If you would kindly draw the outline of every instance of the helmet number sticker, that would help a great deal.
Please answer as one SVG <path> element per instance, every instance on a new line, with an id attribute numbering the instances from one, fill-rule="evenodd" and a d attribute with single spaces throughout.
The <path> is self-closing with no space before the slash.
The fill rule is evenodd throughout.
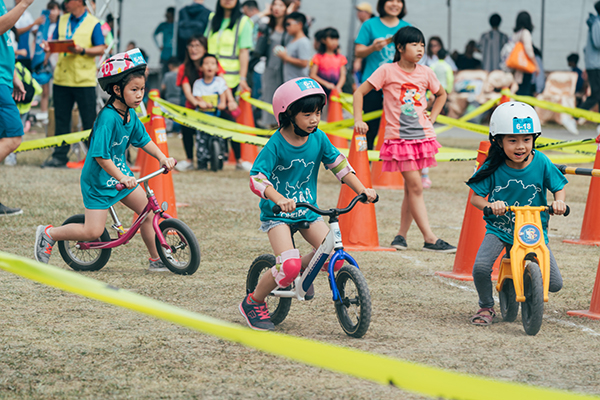
<path id="1" fill-rule="evenodd" d="M 299 87 L 301 91 L 309 90 L 314 89 L 318 89 L 319 87 L 316 81 L 312 79 L 308 78 L 304 79 L 301 79 L 296 81 L 296 83 Z"/>
<path id="2" fill-rule="evenodd" d="M 533 122 L 532 118 L 531 117 L 528 117 L 524 118 L 514 118 L 513 121 L 513 133 L 517 134 L 528 133 L 534 133 Z"/>

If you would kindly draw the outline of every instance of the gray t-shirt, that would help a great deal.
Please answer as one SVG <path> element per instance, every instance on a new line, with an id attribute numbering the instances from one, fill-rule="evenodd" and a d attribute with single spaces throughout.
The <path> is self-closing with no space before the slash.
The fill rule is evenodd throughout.
<path id="1" fill-rule="evenodd" d="M 294 58 L 310 61 L 312 54 L 312 42 L 306 37 L 302 38 L 287 44 L 286 49 L 288 55 Z M 309 66 L 302 68 L 297 67 L 289 63 L 284 63 L 283 72 L 284 82 L 300 77 L 308 77 L 309 73 Z"/>

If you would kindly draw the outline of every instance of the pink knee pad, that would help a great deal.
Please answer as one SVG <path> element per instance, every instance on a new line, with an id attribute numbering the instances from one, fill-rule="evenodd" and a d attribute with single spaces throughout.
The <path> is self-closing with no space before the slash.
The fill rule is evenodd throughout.
<path id="1" fill-rule="evenodd" d="M 296 249 L 292 249 L 283 252 L 276 260 L 276 265 L 271 270 L 276 283 L 280 287 L 286 287 L 290 285 L 298 275 L 301 269 L 301 260 L 299 251 Z"/>
<path id="2" fill-rule="evenodd" d="M 336 272 L 340 270 L 343 266 L 344 265 L 344 261 L 343 259 L 339 259 L 334 265 L 334 272 Z M 322 266 L 321 271 L 325 271 L 324 272 L 328 271 L 328 268 L 330 259 L 328 258 L 327 262 Z"/>

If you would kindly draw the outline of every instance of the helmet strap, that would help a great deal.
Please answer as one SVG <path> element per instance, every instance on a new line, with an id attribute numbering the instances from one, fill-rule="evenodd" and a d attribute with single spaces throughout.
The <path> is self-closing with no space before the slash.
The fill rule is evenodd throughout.
<path id="1" fill-rule="evenodd" d="M 310 135 L 310 134 L 314 132 L 308 132 L 301 129 L 298 126 L 295 122 L 293 116 L 290 120 L 292 125 L 294 129 L 294 133 L 299 136 L 302 137 L 306 137 Z"/>
<path id="2" fill-rule="evenodd" d="M 125 104 L 125 111 L 121 111 L 115 107 L 113 106 L 118 113 L 123 117 L 123 124 L 126 125 L 128 119 L 129 111 L 130 107 L 127 104 L 123 96 L 124 86 L 122 80 L 119 84 L 120 94 L 118 95 L 113 91 L 113 95 L 114 99 L 119 100 L 124 106 Z"/>

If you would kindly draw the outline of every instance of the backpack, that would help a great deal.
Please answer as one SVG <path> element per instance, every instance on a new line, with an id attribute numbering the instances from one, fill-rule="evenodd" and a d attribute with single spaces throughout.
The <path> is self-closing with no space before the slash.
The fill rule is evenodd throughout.
<path id="1" fill-rule="evenodd" d="M 30 104 L 33 100 L 35 93 L 35 88 L 33 83 L 33 79 L 30 71 L 23 67 L 21 63 L 17 62 L 15 66 L 15 70 L 19 78 L 23 84 L 25 91 L 25 98 L 15 102 L 18 104 Z"/>

